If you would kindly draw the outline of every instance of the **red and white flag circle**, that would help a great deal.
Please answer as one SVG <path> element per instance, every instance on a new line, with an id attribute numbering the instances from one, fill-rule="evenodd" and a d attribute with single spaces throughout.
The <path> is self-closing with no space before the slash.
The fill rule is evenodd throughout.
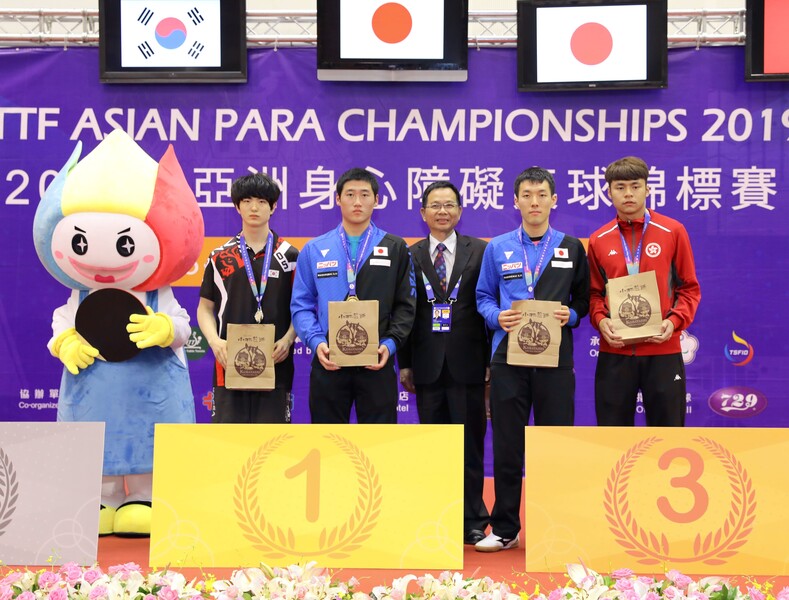
<path id="1" fill-rule="evenodd" d="M 536 14 L 537 80 L 541 83 L 583 81 L 644 80 L 647 76 L 647 8 L 645 4 L 584 7 L 539 7 Z"/>
<path id="2" fill-rule="evenodd" d="M 340 59 L 442 59 L 444 44 L 444 0 L 340 0 Z"/>

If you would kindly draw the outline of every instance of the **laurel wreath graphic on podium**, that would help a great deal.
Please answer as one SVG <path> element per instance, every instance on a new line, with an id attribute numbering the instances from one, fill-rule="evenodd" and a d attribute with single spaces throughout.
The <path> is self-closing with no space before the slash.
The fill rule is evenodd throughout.
<path id="1" fill-rule="evenodd" d="M 306 548 L 299 544 L 293 529 L 280 527 L 266 518 L 259 504 L 258 486 L 261 468 L 273 452 L 294 436 L 283 434 L 273 438 L 258 448 L 247 461 L 237 477 L 234 493 L 235 513 L 244 536 L 258 550 L 270 558 L 281 558 L 295 554 L 302 557 L 327 556 L 334 558 L 346 558 L 370 537 L 380 515 L 382 500 L 382 485 L 373 464 L 360 448 L 342 436 L 331 434 L 323 436 L 337 446 L 351 461 L 359 488 L 356 503 L 349 517 L 342 524 L 320 530 L 317 548 Z"/>
<path id="2" fill-rule="evenodd" d="M 627 489 L 633 468 L 641 457 L 654 445 L 663 439 L 653 436 L 636 443 L 619 459 L 607 478 L 604 496 L 604 507 L 609 527 L 619 545 L 640 563 L 652 565 L 670 561 L 676 563 L 689 563 L 700 562 L 707 565 L 718 565 L 726 563 L 748 541 L 756 516 L 756 493 L 750 476 L 734 454 L 716 441 L 701 436 L 693 439 L 721 463 L 727 475 L 731 494 L 730 508 L 722 524 L 717 528 L 706 533 L 697 533 L 693 541 L 692 556 L 672 555 L 670 542 L 664 533 L 656 533 L 640 525 L 632 511 Z"/>
<path id="3" fill-rule="evenodd" d="M 16 509 L 18 498 L 18 485 L 16 472 L 10 459 L 6 453 L 0 447 L 0 537 L 4 534 Z"/>

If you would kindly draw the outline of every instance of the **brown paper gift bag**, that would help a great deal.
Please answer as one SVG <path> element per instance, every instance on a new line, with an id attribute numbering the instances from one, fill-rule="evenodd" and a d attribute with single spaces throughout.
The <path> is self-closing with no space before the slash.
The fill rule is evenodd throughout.
<path id="1" fill-rule="evenodd" d="M 271 324 L 229 324 L 227 328 L 227 366 L 225 372 L 225 388 L 230 389 L 255 390 L 273 390 L 275 386 L 275 371 L 272 357 L 275 338 L 275 326 Z"/>
<path id="2" fill-rule="evenodd" d="M 508 335 L 507 364 L 518 366 L 558 367 L 559 353 L 561 341 L 561 325 L 559 320 L 554 317 L 554 311 L 561 307 L 561 303 L 556 301 L 520 300 L 512 303 L 512 309 L 522 311 L 520 324 Z"/>
<path id="3" fill-rule="evenodd" d="M 662 315 L 660 305 L 659 291 L 654 270 L 641 273 L 610 279 L 606 286 L 609 310 L 615 333 L 621 336 L 626 345 L 638 343 L 648 338 L 661 333 Z"/>
<path id="4" fill-rule="evenodd" d="M 379 362 L 378 351 L 379 344 L 378 331 L 378 300 L 368 301 L 349 301 L 329 302 L 329 336 L 328 343 L 330 350 L 330 360 L 342 367 L 355 366 L 368 366 L 375 365 Z"/>

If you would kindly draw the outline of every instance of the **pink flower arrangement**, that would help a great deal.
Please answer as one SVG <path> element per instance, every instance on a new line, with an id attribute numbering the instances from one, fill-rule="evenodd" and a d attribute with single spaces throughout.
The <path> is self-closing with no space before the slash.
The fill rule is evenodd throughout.
<path id="1" fill-rule="evenodd" d="M 516 593 L 508 583 L 494 581 L 490 578 L 464 578 L 462 574 L 445 572 L 436 577 L 429 574 L 419 577 L 409 575 L 396 579 L 389 585 L 376 586 L 370 594 L 355 590 L 359 583 L 354 577 L 345 582 L 333 580 L 329 572 L 312 562 L 281 568 L 262 567 L 237 570 L 226 580 L 208 579 L 187 581 L 183 575 L 171 570 L 143 573 L 139 565 L 130 563 L 109 567 L 105 573 L 99 566 L 84 568 L 72 563 L 53 569 L 36 571 L 0 571 L 0 600 L 789 600 L 789 586 L 774 594 L 771 585 L 754 583 L 743 592 L 723 578 L 707 577 L 697 581 L 675 570 L 669 571 L 663 579 L 639 576 L 629 569 L 618 569 L 606 577 L 581 565 L 567 565 L 567 583 L 547 592 Z"/>

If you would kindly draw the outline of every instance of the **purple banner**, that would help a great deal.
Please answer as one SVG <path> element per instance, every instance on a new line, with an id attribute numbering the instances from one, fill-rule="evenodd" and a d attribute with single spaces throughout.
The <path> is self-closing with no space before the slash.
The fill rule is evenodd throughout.
<path id="1" fill-rule="evenodd" d="M 97 48 L 0 49 L 0 185 L 6 253 L 2 265 L 0 420 L 54 420 L 62 365 L 46 350 L 52 311 L 66 301 L 69 292 L 49 276 L 36 257 L 32 241 L 32 221 L 41 193 L 80 139 L 85 156 L 113 127 L 125 128 L 156 161 L 171 142 L 203 209 L 207 234 L 220 242 L 235 234 L 241 225 L 228 195 L 231 181 L 250 170 L 266 170 L 281 182 L 284 192 L 271 224 L 279 234 L 298 242 L 334 227 L 340 218 L 332 194 L 335 177 L 351 166 L 367 167 L 381 175 L 381 204 L 373 219 L 382 228 L 412 240 L 427 234 L 418 212 L 421 189 L 436 178 L 449 178 L 462 190 L 464 210 L 459 229 L 468 234 L 488 238 L 516 227 L 520 216 L 513 206 L 512 180 L 524 168 L 537 164 L 555 171 L 559 201 L 551 223 L 558 229 L 583 239 L 615 214 L 605 193 L 604 166 L 612 160 L 633 153 L 652 165 L 650 207 L 682 221 L 691 235 L 702 292 L 701 307 L 683 342 L 688 374 L 688 426 L 789 426 L 788 323 L 781 312 L 788 298 L 782 258 L 789 215 L 783 196 L 789 184 L 789 84 L 744 82 L 743 47 L 672 50 L 669 57 L 669 86 L 667 90 L 529 94 L 516 92 L 516 50 L 510 49 L 471 50 L 467 83 L 334 83 L 317 81 L 314 49 L 251 50 L 247 85 L 104 85 L 99 83 Z M 201 337 L 196 325 L 197 287 L 178 287 L 175 295 L 192 316 L 191 375 L 199 421 L 209 420 L 212 356 L 201 351 Z M 575 333 L 577 425 L 594 425 L 593 378 L 598 342 L 596 332 L 585 322 Z M 306 423 L 309 356 L 297 345 L 295 420 Z M 401 422 L 417 422 L 413 401 L 403 392 L 400 405 Z"/>

